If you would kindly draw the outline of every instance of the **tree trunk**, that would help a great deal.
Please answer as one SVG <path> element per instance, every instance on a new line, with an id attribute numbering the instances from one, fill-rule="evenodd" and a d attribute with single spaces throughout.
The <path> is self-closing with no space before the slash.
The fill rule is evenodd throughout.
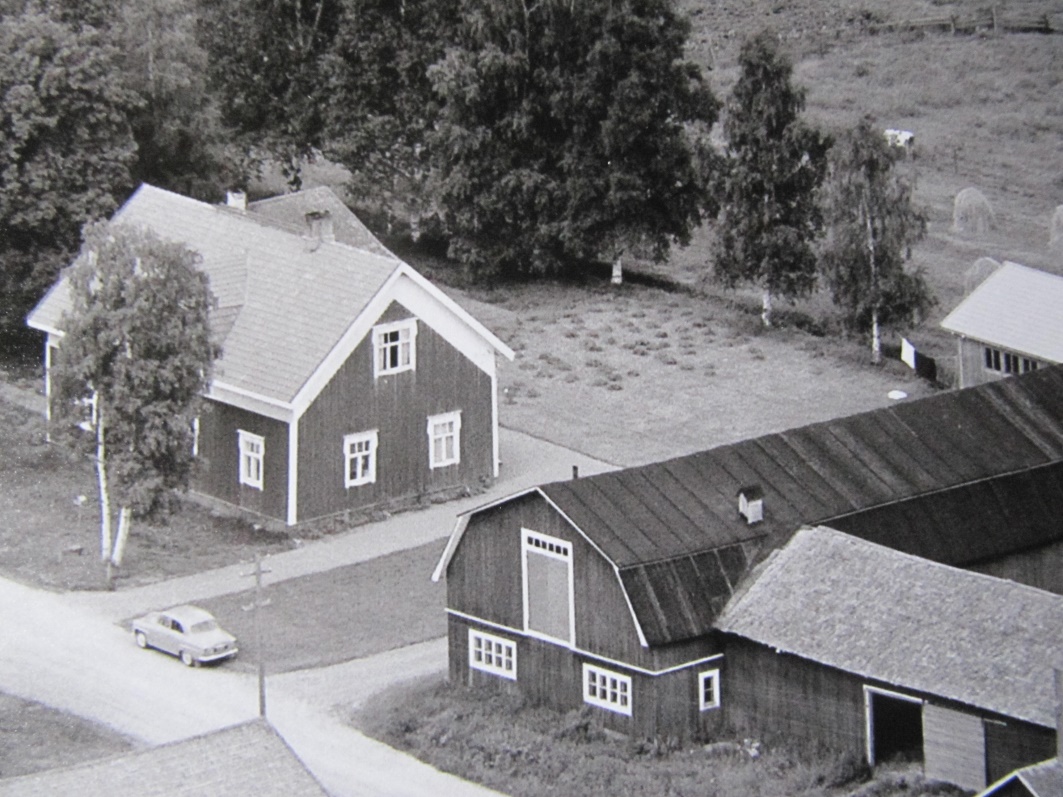
<path id="1" fill-rule="evenodd" d="M 872 363 L 878 365 L 881 360 L 881 339 L 878 318 L 879 300 L 877 280 L 877 267 L 875 255 L 875 244 L 871 211 L 869 207 L 865 206 L 865 213 L 867 232 L 867 245 L 869 254 L 870 288 L 872 307 Z"/>
<path id="2" fill-rule="evenodd" d="M 102 407 L 97 406 L 96 419 L 96 465 L 100 503 L 101 543 L 100 558 L 101 562 L 109 562 L 112 546 L 112 524 L 109 489 L 106 466 L 105 432 L 104 415 Z"/>
<path id="3" fill-rule="evenodd" d="M 878 316 L 878 307 L 872 309 L 872 363 L 878 365 L 881 361 L 881 337 Z"/>
<path id="4" fill-rule="evenodd" d="M 623 280 L 622 273 L 622 258 L 618 255 L 615 260 L 612 267 L 611 280 L 611 285 L 621 285 Z"/>
<path id="5" fill-rule="evenodd" d="M 130 531 L 131 521 L 130 523 L 131 513 L 130 507 L 126 506 L 122 506 L 119 512 L 119 517 L 118 528 L 113 551 L 110 560 L 111 564 L 116 568 L 121 567 L 124 558 L 124 554 Z"/>
<path id="6" fill-rule="evenodd" d="M 772 327 L 772 296 L 770 288 L 765 287 L 762 296 L 762 309 L 761 318 L 764 327 Z"/>

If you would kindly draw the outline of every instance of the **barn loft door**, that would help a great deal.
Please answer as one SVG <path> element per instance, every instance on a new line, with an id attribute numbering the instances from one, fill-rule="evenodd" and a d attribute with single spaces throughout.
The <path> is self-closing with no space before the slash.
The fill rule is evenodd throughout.
<path id="1" fill-rule="evenodd" d="M 895 760 L 921 763 L 924 759 L 923 742 L 922 700 L 898 693 L 869 686 L 864 686 L 867 729 L 867 760 L 872 766 Z"/>
<path id="2" fill-rule="evenodd" d="M 534 634 L 569 643 L 573 643 L 573 607 L 571 546 L 563 540 L 525 530 L 522 548 L 523 562 L 525 629 Z"/>
<path id="3" fill-rule="evenodd" d="M 933 705 L 926 704 L 923 713 L 923 724 L 925 759 L 925 774 L 927 778 L 948 782 L 969 790 L 982 790 L 986 785 L 986 756 L 984 724 L 979 717 Z"/>

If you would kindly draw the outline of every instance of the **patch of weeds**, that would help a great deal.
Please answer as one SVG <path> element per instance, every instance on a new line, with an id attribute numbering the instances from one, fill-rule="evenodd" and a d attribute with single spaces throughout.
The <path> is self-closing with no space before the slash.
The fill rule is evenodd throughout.
<path id="1" fill-rule="evenodd" d="M 680 366 L 680 370 L 687 371 L 691 371 L 695 370 L 695 366 L 690 363 L 682 363 Z"/>
<path id="2" fill-rule="evenodd" d="M 610 382 L 618 382 L 622 380 L 622 375 L 617 372 L 610 372 L 607 377 Z"/>
<path id="3" fill-rule="evenodd" d="M 575 373 L 567 373 L 564 379 L 565 382 L 571 384 L 579 381 L 579 376 Z"/>
<path id="4" fill-rule="evenodd" d="M 610 382 L 606 388 L 613 391 L 618 391 L 623 389 L 623 387 L 620 383 L 614 382 Z"/>
<path id="5" fill-rule="evenodd" d="M 591 341 L 586 344 L 586 349 L 591 352 L 601 352 L 605 349 L 596 342 Z"/>
<path id="6" fill-rule="evenodd" d="M 766 356 L 762 350 L 754 346 L 749 348 L 749 353 L 751 357 L 755 360 L 760 361 L 764 361 L 766 358 Z"/>
<path id="7" fill-rule="evenodd" d="M 705 367 L 704 372 L 705 376 L 710 377 L 716 376 L 716 367 L 711 364 Z"/>
<path id="8" fill-rule="evenodd" d="M 665 330 L 661 330 L 655 333 L 655 337 L 659 339 L 665 339 L 669 337 L 669 333 Z"/>
<path id="9" fill-rule="evenodd" d="M 519 369 L 524 371 L 535 370 L 537 367 L 535 363 L 527 361 L 522 361 L 518 366 Z"/>
<path id="10" fill-rule="evenodd" d="M 635 369 L 629 369 L 625 374 L 630 377 L 635 378 L 640 376 L 640 372 Z"/>
<path id="11" fill-rule="evenodd" d="M 591 383 L 593 387 L 603 387 L 609 384 L 608 380 L 602 377 L 598 377 Z"/>
<path id="12" fill-rule="evenodd" d="M 563 334 L 564 337 L 571 339 L 578 337 L 578 333 L 573 330 L 566 330 Z"/>
<path id="13" fill-rule="evenodd" d="M 666 365 L 672 366 L 676 365 L 678 361 L 675 357 L 670 354 L 664 353 L 658 353 L 657 360 Z"/>
<path id="14" fill-rule="evenodd" d="M 654 350 L 659 351 L 671 348 L 671 343 L 666 340 L 662 340 L 655 344 L 650 347 Z"/>
<path id="15" fill-rule="evenodd" d="M 541 397 L 541 393 L 533 387 L 527 390 L 525 394 L 527 398 L 532 399 Z"/>
<path id="16" fill-rule="evenodd" d="M 598 339 L 600 337 L 599 332 L 598 332 L 594 330 L 590 330 L 587 334 L 587 337 L 594 339 Z"/>
<path id="17" fill-rule="evenodd" d="M 631 318 L 646 318 L 646 313 L 641 310 L 636 310 L 631 313 Z"/>
<path id="18" fill-rule="evenodd" d="M 602 367 L 603 363 L 602 361 L 596 358 L 590 358 L 585 361 L 585 365 L 590 368 L 598 368 Z"/>
<path id="19" fill-rule="evenodd" d="M 606 345 L 613 346 L 617 345 L 617 339 L 613 336 L 609 336 L 605 341 Z"/>

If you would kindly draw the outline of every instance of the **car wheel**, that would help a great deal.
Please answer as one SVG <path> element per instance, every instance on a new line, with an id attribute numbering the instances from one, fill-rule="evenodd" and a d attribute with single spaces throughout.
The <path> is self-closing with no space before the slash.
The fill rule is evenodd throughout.
<path id="1" fill-rule="evenodd" d="M 146 635 L 141 631 L 137 631 L 135 634 L 135 640 L 138 647 L 145 649 L 148 647 L 147 642 Z"/>
<path id="2" fill-rule="evenodd" d="M 180 659 L 183 664 L 190 667 L 196 663 L 195 660 L 190 652 L 186 650 L 182 650 L 180 653 Z"/>

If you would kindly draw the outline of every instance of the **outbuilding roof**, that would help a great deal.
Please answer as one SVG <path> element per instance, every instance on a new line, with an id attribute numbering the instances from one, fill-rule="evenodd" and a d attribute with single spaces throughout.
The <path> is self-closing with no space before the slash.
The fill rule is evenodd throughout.
<path id="1" fill-rule="evenodd" d="M 1005 262 L 969 294 L 941 323 L 942 328 L 955 334 L 987 343 L 1051 363 L 1063 363 L 1063 277 L 1012 262 Z"/>
<path id="2" fill-rule="evenodd" d="M 1040 493 L 1063 483 L 1063 367 L 1051 367 L 1020 376 L 756 438 L 661 462 L 542 486 L 536 489 L 616 567 L 646 643 L 663 644 L 708 633 L 717 610 L 730 596 L 756 549 L 781 545 L 799 526 L 840 523 L 848 532 L 957 566 L 1060 539 L 1057 509 L 1063 507 L 1063 492 Z M 762 491 L 763 520 L 751 525 L 739 513 L 738 490 L 755 485 Z M 460 521 L 435 573 L 439 577 L 459 543 L 468 518 Z"/>
<path id="3" fill-rule="evenodd" d="M 771 554 L 752 574 L 745 587 L 727 606 L 716 622 L 718 629 L 784 652 L 904 689 L 937 696 L 1047 727 L 1055 727 L 1055 667 L 1063 666 L 1063 597 L 1010 581 L 935 563 L 862 540 L 825 527 L 799 529 L 787 545 Z"/>
<path id="4" fill-rule="evenodd" d="M 219 307 L 212 317 L 215 335 L 221 337 L 222 353 L 214 368 L 214 387 L 222 386 L 232 394 L 250 396 L 287 407 L 338 346 L 372 300 L 402 275 L 437 294 L 434 305 L 460 317 L 462 324 L 507 356 L 512 356 L 507 347 L 419 275 L 387 251 L 366 229 L 364 234 L 337 209 L 338 230 L 353 241 L 369 235 L 371 251 L 336 240 L 313 239 L 291 221 L 307 208 L 321 206 L 326 210 L 342 203 L 326 188 L 252 204 L 248 210 L 209 204 L 143 184 L 114 216 L 113 221 L 147 227 L 165 239 L 179 242 L 200 253 Z M 28 325 L 49 332 L 61 332 L 62 314 L 72 306 L 67 283 L 61 279 L 30 314 Z"/>
<path id="5" fill-rule="evenodd" d="M 257 720 L 181 741 L 119 755 L 77 766 L 0 780 L 0 797 L 186 797 L 215 794 L 231 797 L 325 797 L 326 792 L 266 720 Z"/>

